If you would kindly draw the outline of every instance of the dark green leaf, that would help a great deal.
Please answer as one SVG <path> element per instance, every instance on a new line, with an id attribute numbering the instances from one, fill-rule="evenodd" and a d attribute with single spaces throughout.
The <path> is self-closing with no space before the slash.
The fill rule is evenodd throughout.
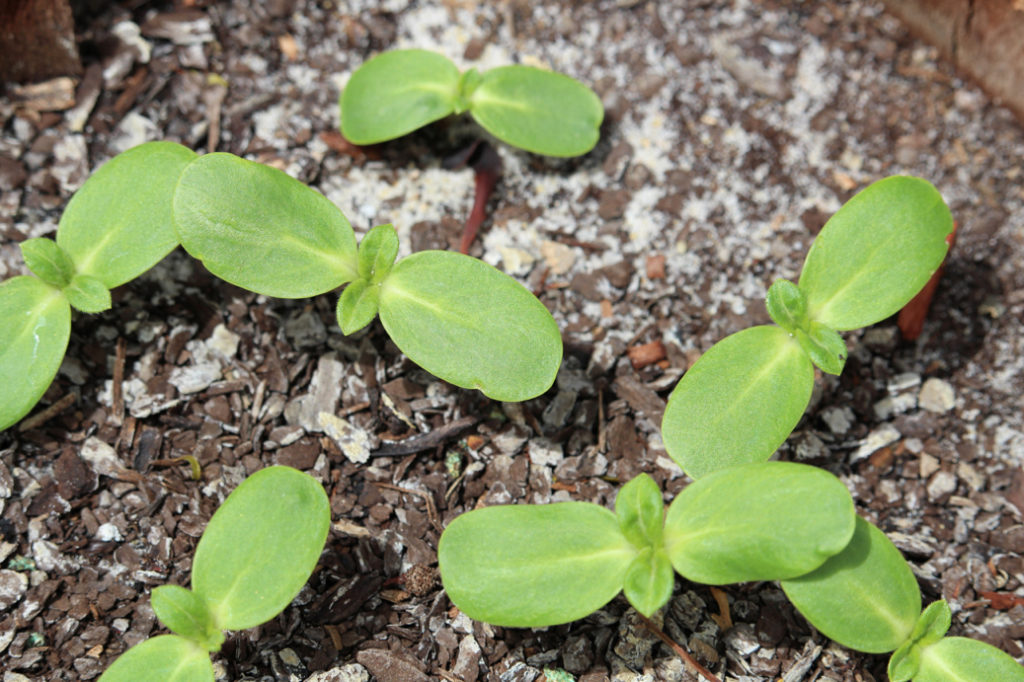
<path id="1" fill-rule="evenodd" d="M 5 429 L 18 421 L 31 410 L 49 386 L 61 364 L 70 337 L 70 306 L 62 292 L 35 277 L 21 276 L 0 283 L 0 386 L 0 430 Z"/>
<path id="2" fill-rule="evenodd" d="M 112 304 L 111 293 L 99 278 L 84 274 L 77 274 L 65 288 L 64 293 L 71 305 L 76 309 L 85 313 L 97 313 L 110 309 Z"/>
<path id="3" fill-rule="evenodd" d="M 100 677 L 99 682 L 214 682 L 215 676 L 208 652 L 187 639 L 174 635 L 162 635 L 142 642 L 122 654 Z"/>
<path id="4" fill-rule="evenodd" d="M 171 202 L 175 187 L 183 170 L 198 155 L 179 144 L 168 142 L 150 142 L 123 152 L 97 170 L 71 198 L 61 218 L 56 241 L 73 262 L 78 273 L 94 276 L 109 290 L 139 276 L 158 262 L 178 244 L 172 220 Z"/>
<path id="5" fill-rule="evenodd" d="M 624 535 L 639 549 L 650 547 L 660 548 L 662 544 L 662 536 L 664 517 L 664 505 L 661 492 L 654 480 L 648 475 L 642 473 L 624 485 L 615 498 L 615 512 Z"/>
<path id="6" fill-rule="evenodd" d="M 459 70 L 449 59 L 437 53 L 424 50 L 411 49 L 385 52 L 366 62 L 352 74 L 340 98 L 342 134 L 351 142 L 358 145 L 366 145 L 397 138 L 453 113 L 458 92 Z"/>
<path id="7" fill-rule="evenodd" d="M 674 588 L 675 572 L 664 550 L 649 547 L 640 551 L 628 567 L 624 581 L 623 592 L 632 606 L 644 616 L 649 617 L 668 602 Z"/>
<path id="8" fill-rule="evenodd" d="M 846 547 L 854 531 L 855 516 L 852 498 L 844 484 L 826 471 L 806 465 L 781 462 L 762 462 L 737 466 L 709 474 L 689 485 L 673 500 L 666 517 L 664 535 L 665 548 L 674 567 L 684 577 L 697 582 L 716 584 L 791 578 L 813 570 Z"/>
<path id="9" fill-rule="evenodd" d="M 24 261 L 30 270 L 46 283 L 58 288 L 63 288 L 69 283 L 74 275 L 74 264 L 53 240 L 46 238 L 35 238 L 26 240 L 20 243 L 20 247 Z"/>
<path id="10" fill-rule="evenodd" d="M 622 590 L 626 571 L 637 551 L 620 531 L 616 517 L 607 509 L 590 503 L 567 502 L 547 505 L 518 505 L 487 507 L 463 514 L 452 521 L 442 534 L 438 547 L 439 566 L 445 589 L 454 604 L 472 618 L 492 624 L 513 627 L 543 627 L 577 620 L 600 608 Z"/>
<path id="11" fill-rule="evenodd" d="M 326 292 L 354 279 L 358 270 L 355 236 L 345 216 L 322 195 L 279 170 L 225 153 L 213 153 L 197 159 L 182 173 L 173 202 L 175 225 L 184 248 L 216 276 L 238 286 L 258 293 L 285 298 L 304 298 Z"/>
<path id="12" fill-rule="evenodd" d="M 724 467 L 767 460 L 795 427 L 807 406 L 813 386 L 814 371 L 810 360 L 797 341 L 781 328 L 773 326 L 756 326 L 731 335 L 714 345 L 687 371 L 670 396 L 662 422 L 662 434 L 666 450 L 688 475 L 696 479 Z"/>
<path id="13" fill-rule="evenodd" d="M 151 595 L 152 608 L 162 623 L 175 633 L 196 643 L 208 651 L 214 652 L 219 650 L 225 638 L 223 633 L 216 625 L 203 599 L 190 590 L 176 585 L 163 585 L 155 588 Z"/>

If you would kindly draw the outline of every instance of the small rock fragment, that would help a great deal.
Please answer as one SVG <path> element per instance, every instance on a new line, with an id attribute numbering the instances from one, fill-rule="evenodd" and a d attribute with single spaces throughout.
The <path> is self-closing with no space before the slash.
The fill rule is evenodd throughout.
<path id="1" fill-rule="evenodd" d="M 27 590 L 28 586 L 28 578 L 26 574 L 11 570 L 5 569 L 0 571 L 0 612 L 5 611 L 20 600 Z"/>
<path id="2" fill-rule="evenodd" d="M 221 378 L 221 368 L 219 364 L 206 362 L 184 367 L 176 367 L 172 369 L 168 378 L 168 383 L 172 384 L 181 394 L 192 394 L 206 389 L 215 381 Z"/>
<path id="3" fill-rule="evenodd" d="M 936 378 L 930 378 L 923 383 L 918 398 L 918 402 L 921 408 L 933 412 L 941 413 L 946 412 L 953 408 L 955 404 L 955 395 L 953 387 L 946 381 Z"/>
<path id="4" fill-rule="evenodd" d="M 368 671 L 361 665 L 357 663 L 351 663 L 345 665 L 333 668 L 329 670 L 316 672 L 304 680 L 304 682 L 369 682 L 370 677 Z"/>
<path id="5" fill-rule="evenodd" d="M 562 460 L 564 455 L 561 445 L 545 438 L 535 438 L 530 441 L 527 450 L 532 465 L 539 466 L 557 466 Z"/>
<path id="6" fill-rule="evenodd" d="M 321 412 L 318 416 L 318 424 L 325 434 L 334 441 L 345 456 L 354 463 L 361 464 L 369 460 L 370 456 L 370 447 L 369 436 L 363 429 L 356 427 L 347 421 L 331 413 Z"/>
<path id="7" fill-rule="evenodd" d="M 957 479 L 954 473 L 940 470 L 934 473 L 926 486 L 926 490 L 930 501 L 935 502 L 943 501 L 956 490 L 957 484 Z"/>
<path id="8" fill-rule="evenodd" d="M 119 153 L 149 141 L 157 139 L 161 134 L 159 128 L 149 119 L 136 112 L 130 112 L 124 117 L 115 130 L 109 143 L 109 147 L 113 153 Z"/>
<path id="9" fill-rule="evenodd" d="M 852 455 L 851 462 L 856 462 L 867 457 L 881 448 L 892 444 L 900 439 L 901 434 L 893 425 L 886 423 L 873 430 Z"/>

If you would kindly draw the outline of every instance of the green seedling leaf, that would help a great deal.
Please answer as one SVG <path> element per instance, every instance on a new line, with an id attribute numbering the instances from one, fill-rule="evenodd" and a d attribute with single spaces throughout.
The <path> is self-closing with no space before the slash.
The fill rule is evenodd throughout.
<path id="1" fill-rule="evenodd" d="M 213 153 L 201 157 L 188 166 L 182 174 L 173 199 L 174 223 L 183 246 L 188 253 L 201 261 L 211 273 L 237 286 L 262 294 L 285 298 L 302 298 L 324 293 L 356 278 L 358 270 L 355 235 L 345 216 L 325 197 L 282 171 L 226 153 Z"/>
<path id="2" fill-rule="evenodd" d="M 640 474 L 624 485 L 615 498 L 615 513 L 619 520 L 620 528 L 624 534 L 637 549 L 651 548 L 660 548 L 662 544 L 662 533 L 664 518 L 664 505 L 661 492 L 654 480 L 648 474 Z"/>
<path id="3" fill-rule="evenodd" d="M 566 75 L 532 67 L 512 65 L 486 71 L 470 97 L 470 112 L 474 119 L 491 134 L 507 143 L 535 153 L 559 157 L 567 157 L 585 154 L 596 145 L 604 113 L 602 103 L 595 93 L 583 84 Z"/>
<path id="4" fill-rule="evenodd" d="M 469 107 L 469 101 L 476 89 L 482 81 L 482 77 L 479 71 L 475 68 L 471 68 L 461 74 L 458 83 L 458 95 L 456 99 L 454 113 L 460 114 L 466 111 Z"/>
<path id="5" fill-rule="evenodd" d="M 358 249 L 358 272 L 360 278 L 375 283 L 382 281 L 390 271 L 398 254 L 399 244 L 397 233 L 391 223 L 374 227 L 368 232 L 360 243 Z"/>
<path id="6" fill-rule="evenodd" d="M 61 365 L 70 335 L 70 307 L 66 298 L 60 291 L 35 277 L 19 275 L 0 284 L 0 384 L 0 430 L 7 428 L 25 416 L 38 401 L 49 386 Z"/>
<path id="7" fill-rule="evenodd" d="M 738 466 L 708 474 L 685 488 L 671 504 L 666 517 L 664 535 L 665 548 L 675 570 L 690 580 L 714 585 L 740 582 L 792 578 L 812 571 L 846 547 L 854 532 L 855 514 L 852 499 L 844 484 L 826 471 L 806 465 L 781 462 L 762 462 Z"/>
<path id="8" fill-rule="evenodd" d="M 119 657 L 99 678 L 99 682 L 214 682 L 215 676 L 208 652 L 189 640 L 175 635 L 162 635 L 144 641 L 131 648 Z"/>
<path id="9" fill-rule="evenodd" d="M 837 332 L 818 322 L 811 322 L 807 331 L 799 329 L 795 330 L 794 335 L 813 363 L 824 372 L 835 375 L 841 374 L 848 354 L 846 345 L 844 340 Z"/>
<path id="10" fill-rule="evenodd" d="M 562 358 L 561 336 L 556 323 L 544 305 L 518 282 L 484 262 L 461 254 L 441 251 L 422 251 L 399 261 L 382 283 L 379 314 L 384 327 L 398 347 L 413 361 L 440 378 L 461 387 L 478 389 L 494 400 L 523 401 L 540 395 L 552 385 Z"/>
<path id="11" fill-rule="evenodd" d="M 672 566 L 664 550 L 660 548 L 655 549 L 649 547 L 640 551 L 628 567 L 624 581 L 623 591 L 632 606 L 644 616 L 649 617 L 669 601 L 674 587 L 675 574 Z"/>
<path id="12" fill-rule="evenodd" d="M 24 261 L 30 270 L 46 283 L 57 288 L 63 288 L 69 283 L 74 275 L 74 264 L 53 240 L 46 238 L 35 238 L 21 242 L 20 247 Z"/>
<path id="13" fill-rule="evenodd" d="M 813 386 L 814 371 L 810 360 L 797 341 L 784 330 L 774 326 L 757 326 L 730 335 L 710 348 L 686 373 L 670 395 L 662 422 L 662 435 L 667 451 L 688 475 L 696 479 L 724 467 L 767 460 L 796 426 L 808 404 Z"/>
<path id="14" fill-rule="evenodd" d="M 482 508 L 463 514 L 452 521 L 442 534 L 438 547 L 439 566 L 444 587 L 453 603 L 471 618 L 496 625 L 515 627 L 543 627 L 577 620 L 602 607 L 622 589 L 626 571 L 638 552 L 619 530 L 618 520 L 609 510 L 591 503 L 566 502 L 546 505 L 516 505 Z"/>
<path id="15" fill-rule="evenodd" d="M 828 221 L 810 248 L 799 281 L 799 286 L 806 296 L 809 317 L 837 331 L 865 327 L 896 313 L 922 288 L 942 262 L 948 249 L 946 237 L 953 229 L 952 215 L 937 190 L 927 181 L 912 177 L 894 176 L 876 182 L 853 197 Z"/>
<path id="16" fill-rule="evenodd" d="M 942 639 L 951 626 L 951 610 L 945 601 L 939 600 L 926 607 L 918 619 L 909 639 L 894 652 L 889 661 L 888 672 L 891 682 L 904 682 L 914 677 L 920 668 L 921 654 L 924 648 Z"/>
<path id="17" fill-rule="evenodd" d="M 110 291 L 99 278 L 84 274 L 77 274 L 64 289 L 64 293 L 71 305 L 76 309 L 85 313 L 98 313 L 111 308 L 112 302 Z"/>
<path id="18" fill-rule="evenodd" d="M 97 277 L 107 289 L 112 289 L 139 276 L 167 255 L 178 243 L 171 217 L 171 201 L 175 186 L 183 170 L 197 155 L 186 147 L 170 142 L 149 142 L 123 152 L 98 169 L 71 198 L 60 220 L 56 241 L 72 261 L 78 273 Z"/>
<path id="19" fill-rule="evenodd" d="M 977 640 L 959 637 L 948 637 L 924 648 L 921 655 L 920 668 L 913 678 L 915 682 L 1024 682 L 1024 668 L 1020 665 L 1008 654 L 993 646 Z"/>
<path id="20" fill-rule="evenodd" d="M 366 145 L 393 139 L 454 113 L 460 77 L 459 69 L 446 57 L 431 51 L 412 49 L 385 52 L 369 60 L 353 73 L 340 98 L 342 134 L 355 145 Z"/>
<path id="21" fill-rule="evenodd" d="M 773 321 L 787 331 L 791 333 L 798 329 L 806 329 L 808 325 L 806 298 L 797 286 L 788 280 L 776 280 L 769 288 L 766 298 L 766 308 Z"/>
<path id="22" fill-rule="evenodd" d="M 308 579 L 318 560 L 324 545 L 330 521 L 330 511 L 327 497 L 321 485 L 308 475 L 287 467 L 275 466 L 255 472 L 232 492 L 211 519 L 196 549 L 192 573 L 192 589 L 207 605 L 218 629 L 241 630 L 259 625 L 280 613 L 294 598 Z"/>
<path id="23" fill-rule="evenodd" d="M 361 279 L 349 284 L 339 298 L 336 313 L 339 326 L 345 335 L 350 335 L 361 329 L 370 323 L 378 313 L 380 288 L 378 284 L 370 283 L 366 280 Z"/>
<path id="24" fill-rule="evenodd" d="M 162 623 L 175 633 L 196 643 L 207 651 L 214 652 L 219 650 L 225 638 L 223 633 L 216 625 L 203 599 L 190 590 L 176 585 L 164 585 L 155 588 L 151 594 L 151 606 Z"/>
<path id="25" fill-rule="evenodd" d="M 831 558 L 815 571 L 801 577 L 782 581 L 783 590 L 806 619 L 826 636 L 847 647 L 870 653 L 883 653 L 895 650 L 910 638 L 921 611 L 921 597 L 914 575 L 898 550 L 884 534 L 871 524 L 858 517 L 853 538 L 844 550 Z"/>

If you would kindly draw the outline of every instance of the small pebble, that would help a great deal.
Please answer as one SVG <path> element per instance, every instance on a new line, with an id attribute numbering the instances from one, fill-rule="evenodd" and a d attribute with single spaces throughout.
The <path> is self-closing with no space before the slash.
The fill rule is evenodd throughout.
<path id="1" fill-rule="evenodd" d="M 957 484 L 957 480 L 956 475 L 951 472 L 943 471 L 937 471 L 928 483 L 926 487 L 929 500 L 933 502 L 937 502 L 950 495 L 956 490 Z"/>
<path id="2" fill-rule="evenodd" d="M 946 412 L 953 408 L 955 404 L 955 395 L 953 387 L 946 381 L 936 378 L 931 378 L 924 382 L 918 397 L 918 402 L 921 408 L 933 412 L 941 413 Z"/>

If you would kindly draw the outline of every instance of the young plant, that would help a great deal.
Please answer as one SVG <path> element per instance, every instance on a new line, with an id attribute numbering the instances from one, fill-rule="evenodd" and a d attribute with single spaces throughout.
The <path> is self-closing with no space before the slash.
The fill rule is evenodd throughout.
<path id="1" fill-rule="evenodd" d="M 838 332 L 867 326 L 898 312 L 927 282 L 943 261 L 948 247 L 946 239 L 953 229 L 951 214 L 934 186 L 918 178 L 896 176 L 878 181 L 854 196 L 828 221 L 811 246 L 797 285 L 781 279 L 771 285 L 766 299 L 769 314 L 778 326 L 764 325 L 740 331 L 715 344 L 684 375 L 669 398 L 661 425 L 666 450 L 687 474 L 696 479 L 721 466 L 765 460 L 777 449 L 797 424 L 809 402 L 813 386 L 815 366 L 829 374 L 840 374 L 846 361 L 846 345 Z"/>
<path id="2" fill-rule="evenodd" d="M 95 172 L 72 198 L 60 219 L 55 241 L 44 238 L 30 239 L 20 244 L 25 262 L 35 276 L 17 276 L 0 284 L 0 387 L 0 430 L 7 428 L 28 413 L 49 386 L 62 362 L 70 337 L 71 308 L 87 313 L 101 312 L 111 306 L 110 290 L 142 274 L 178 245 L 171 219 L 171 200 L 178 175 L 197 154 L 182 146 L 168 142 L 153 142 L 124 152 Z"/>
<path id="3" fill-rule="evenodd" d="M 342 134 L 355 145 L 367 145 L 397 138 L 442 118 L 467 111 L 485 130 L 506 143 L 539 154 L 558 157 L 578 156 L 590 151 L 598 140 L 604 110 L 598 96 L 579 81 L 558 73 L 521 65 L 500 67 L 481 73 L 474 68 L 461 73 L 454 63 L 442 55 L 425 50 L 412 49 L 385 52 L 369 60 L 353 73 L 340 98 Z"/>
<path id="4" fill-rule="evenodd" d="M 101 682 L 214 682 L 214 671 L 209 654 L 218 651 L 225 640 L 223 630 L 246 630 L 272 619 L 287 607 L 307 582 L 321 555 L 330 523 L 329 501 L 321 485 L 314 478 L 289 467 L 275 466 L 258 471 L 237 487 L 213 515 L 197 546 L 192 568 L 191 589 L 169 584 L 155 588 L 150 596 L 153 609 L 163 624 L 175 634 L 158 636 L 136 645 L 119 657 L 100 678 Z"/>

